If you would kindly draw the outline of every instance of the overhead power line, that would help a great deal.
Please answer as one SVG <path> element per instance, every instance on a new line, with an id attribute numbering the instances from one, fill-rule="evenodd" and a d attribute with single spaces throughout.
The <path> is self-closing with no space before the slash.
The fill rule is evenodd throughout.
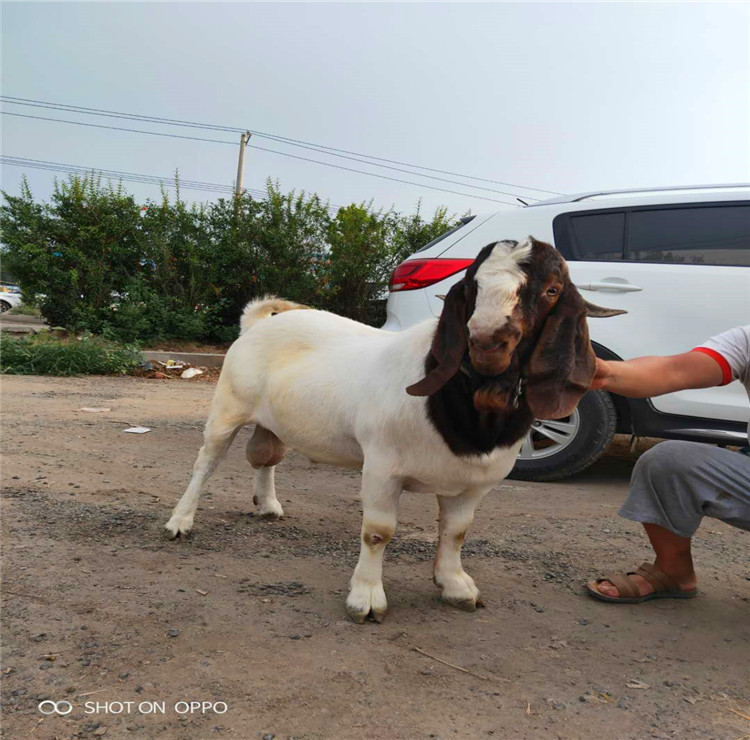
<path id="1" fill-rule="evenodd" d="M 3 111 L 3 115 L 67 123 L 112 130 L 119 130 L 137 133 L 208 142 L 235 145 L 235 143 L 229 141 L 151 131 L 84 122 L 15 113 Z M 446 192 L 474 197 L 514 206 L 518 204 L 498 199 L 484 198 L 470 194 L 411 182 L 395 178 L 391 178 L 353 168 L 349 168 L 272 149 L 255 145 L 247 145 L 251 148 L 292 158 L 380 178 Z M 387 166 L 387 169 L 395 170 L 409 174 L 447 182 L 452 184 L 479 189 L 515 197 L 515 194 L 453 181 Z M 343 155 L 335 154 L 334 156 L 350 159 L 368 165 L 373 163 Z"/>
<path id="2" fill-rule="evenodd" d="M 32 119 L 59 122 L 103 129 L 124 131 L 165 137 L 224 144 L 235 146 L 235 142 L 226 140 L 219 140 L 200 137 L 182 135 L 136 129 L 77 121 L 24 114 L 2 111 L 2 115 Z"/>
<path id="3" fill-rule="evenodd" d="M 372 161 L 365 164 L 395 169 L 378 163 L 383 162 L 421 170 L 524 190 L 529 190 L 541 193 L 560 195 L 559 192 L 443 170 L 343 149 L 251 129 L 254 136 L 331 155 L 351 159 L 350 155 Z M 14 104 L 83 113 L 89 115 L 93 115 L 120 118 L 128 120 L 148 122 L 236 133 L 242 133 L 246 128 L 201 123 L 190 121 L 116 111 L 8 96 L 0 96 L 0 100 Z M 468 183 L 449 181 L 467 187 L 478 187 Z M 510 193 L 494 190 L 497 192 L 515 197 L 517 193 Z M 430 177 L 416 172 L 408 172 L 417 176 Z"/>
<path id="4" fill-rule="evenodd" d="M 234 186 L 179 178 L 134 173 L 40 160 L 2 155 L 0 159 L 0 163 L 10 166 L 14 166 L 72 174 L 97 174 L 107 178 L 146 184 L 154 184 L 175 188 L 215 192 L 230 195 L 234 193 Z M 268 193 L 264 190 L 253 188 L 243 188 L 244 191 L 255 197 L 267 199 Z M 329 205 L 329 210 L 336 211 L 342 207 L 338 205 Z"/>
<path id="5" fill-rule="evenodd" d="M 287 157 L 369 176 L 419 187 L 507 205 L 518 206 L 517 203 L 448 189 L 401 179 L 335 164 L 255 145 L 248 145 L 254 149 L 272 153 Z M 109 130 L 115 130 L 163 137 L 222 144 L 236 146 L 235 142 L 197 137 L 136 129 L 77 121 L 1 111 L 3 115 L 30 119 L 50 121 Z"/>
<path id="6" fill-rule="evenodd" d="M 121 118 L 139 121 L 146 121 L 165 124 L 215 130 L 233 133 L 241 133 L 247 129 L 242 128 L 213 124 L 202 123 L 138 114 L 106 110 L 102 109 L 21 98 L 10 96 L 0 95 L 0 100 L 13 104 L 83 113 L 100 116 Z"/>
<path id="7" fill-rule="evenodd" d="M 232 194 L 233 190 L 231 186 L 192 180 L 180 179 L 176 182 L 174 178 L 104 169 L 18 157 L 4 155 L 0 157 L 0 162 L 5 165 L 77 174 L 87 174 L 94 173 L 105 177 L 151 184 L 156 184 L 198 190 L 204 190 Z"/>

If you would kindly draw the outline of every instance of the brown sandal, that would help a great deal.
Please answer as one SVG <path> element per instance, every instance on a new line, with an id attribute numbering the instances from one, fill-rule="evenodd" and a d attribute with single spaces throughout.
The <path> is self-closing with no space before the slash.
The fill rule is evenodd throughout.
<path id="1" fill-rule="evenodd" d="M 653 564 L 644 563 L 633 572 L 614 574 L 605 578 L 591 581 L 586 586 L 589 595 L 596 599 L 607 602 L 635 604 L 654 599 L 667 598 L 690 599 L 698 595 L 698 589 L 684 591 L 677 582 Z M 645 595 L 639 595 L 639 589 L 628 576 L 638 574 L 654 587 L 654 591 Z M 618 589 L 619 597 L 613 597 L 600 593 L 597 587 L 604 581 L 609 581 Z"/>

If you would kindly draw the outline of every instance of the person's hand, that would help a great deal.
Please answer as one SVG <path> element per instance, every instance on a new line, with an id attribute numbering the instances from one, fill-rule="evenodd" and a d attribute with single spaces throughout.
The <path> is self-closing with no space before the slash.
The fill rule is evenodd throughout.
<path id="1" fill-rule="evenodd" d="M 599 358 L 596 358 L 596 367 L 595 374 L 590 387 L 591 390 L 599 390 L 605 388 L 610 380 L 613 376 L 613 371 L 609 363 Z"/>

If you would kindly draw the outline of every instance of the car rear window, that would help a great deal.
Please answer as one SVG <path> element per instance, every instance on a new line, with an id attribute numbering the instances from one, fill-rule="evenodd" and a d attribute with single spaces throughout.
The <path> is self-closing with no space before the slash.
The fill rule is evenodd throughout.
<path id="1" fill-rule="evenodd" d="M 459 223 L 455 226 L 430 242 L 415 252 L 417 253 L 423 252 L 434 246 L 463 227 L 475 218 L 475 214 L 461 218 Z"/>
<path id="2" fill-rule="evenodd" d="M 673 208 L 653 210 L 635 211 L 631 213 L 629 249 L 626 259 L 639 262 L 745 266 L 750 266 L 750 204 L 711 207 Z"/>

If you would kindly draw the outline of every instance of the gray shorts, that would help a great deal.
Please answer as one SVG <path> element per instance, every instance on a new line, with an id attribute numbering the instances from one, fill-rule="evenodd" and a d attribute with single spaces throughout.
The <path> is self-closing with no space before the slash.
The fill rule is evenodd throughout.
<path id="1" fill-rule="evenodd" d="M 750 456 L 707 444 L 678 441 L 665 441 L 657 445 L 640 457 L 633 471 L 629 495 L 619 511 L 619 515 L 637 522 L 657 524 L 682 537 L 692 537 L 704 516 L 720 519 L 735 527 L 750 531 Z"/>

